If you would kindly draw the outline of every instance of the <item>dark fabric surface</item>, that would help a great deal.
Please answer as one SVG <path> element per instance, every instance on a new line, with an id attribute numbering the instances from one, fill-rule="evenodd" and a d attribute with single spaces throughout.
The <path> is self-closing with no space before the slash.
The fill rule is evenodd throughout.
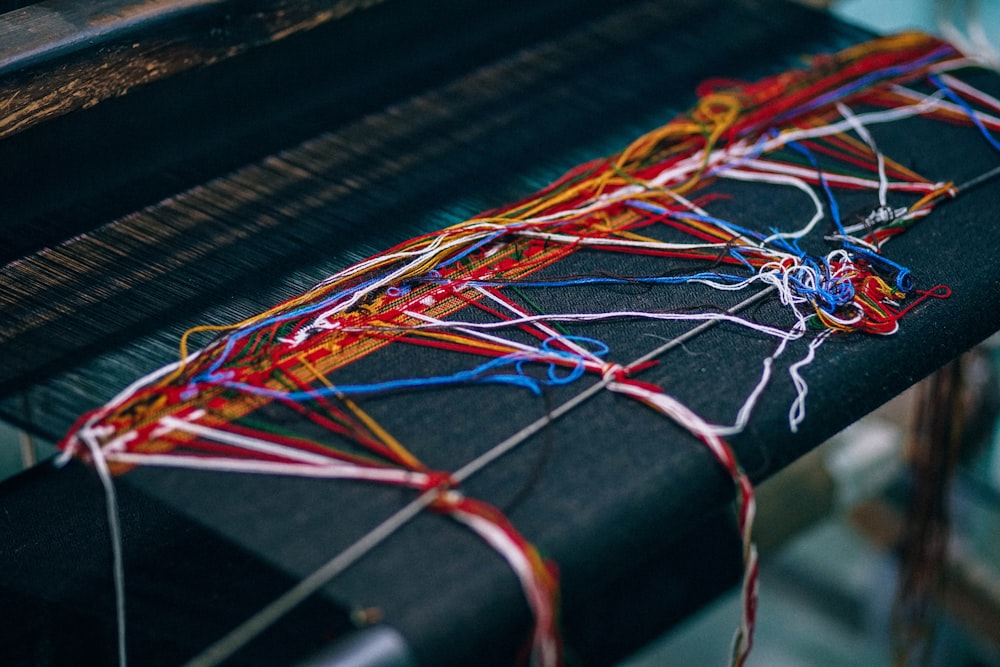
<path id="1" fill-rule="evenodd" d="M 1 501 L 5 518 L 0 527 L 0 650 L 5 665 L 49 665 L 114 664 L 117 659 L 115 609 L 111 553 L 103 490 L 94 470 L 75 462 L 60 470 L 45 464 L 3 483 Z M 128 647 L 135 665 L 178 665 L 246 617 L 247 611 L 263 605 L 295 583 L 294 579 L 263 558 L 237 546 L 121 479 L 116 485 L 123 538 L 127 590 Z M 327 599 L 313 598 L 234 659 L 233 664 L 268 665 L 292 662 L 317 650 L 353 628 L 348 610 Z"/>

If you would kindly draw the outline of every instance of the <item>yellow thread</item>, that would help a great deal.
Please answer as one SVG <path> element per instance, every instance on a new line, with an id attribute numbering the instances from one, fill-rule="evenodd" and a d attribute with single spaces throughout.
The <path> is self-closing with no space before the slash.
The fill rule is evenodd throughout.
<path id="1" fill-rule="evenodd" d="M 387 431 L 350 399 L 337 392 L 337 396 L 348 408 L 369 430 L 375 437 L 398 456 L 408 468 L 419 470 L 425 470 L 425 466 Z M 297 360 L 321 382 L 330 389 L 336 391 L 335 386 L 306 359 L 305 355 L 299 355 Z"/>

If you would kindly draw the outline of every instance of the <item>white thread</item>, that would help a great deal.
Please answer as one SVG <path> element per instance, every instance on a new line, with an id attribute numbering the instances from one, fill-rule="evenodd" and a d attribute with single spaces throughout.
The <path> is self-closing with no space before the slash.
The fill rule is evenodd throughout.
<path id="1" fill-rule="evenodd" d="M 125 579 L 122 538 L 119 520 L 117 499 L 113 481 L 102 450 L 92 432 L 88 430 L 81 430 L 78 435 L 89 451 L 96 471 L 105 490 L 106 511 L 112 550 L 117 636 L 118 664 L 122 667 L 126 667 L 127 663 L 125 592 Z"/>
<path id="2" fill-rule="evenodd" d="M 321 455 L 316 453 L 299 450 L 259 438 L 230 432 L 176 418 L 168 415 L 159 420 L 165 429 L 183 431 L 210 440 L 253 451 L 279 456 L 317 465 L 348 465 L 331 457 Z"/>
<path id="3" fill-rule="evenodd" d="M 106 455 L 108 461 L 122 464 L 255 474 L 278 475 L 324 479 L 344 479 L 399 484 L 418 488 L 428 484 L 428 477 L 425 473 L 391 468 L 373 468 L 341 463 L 321 465 L 285 463 L 269 461 L 243 460 L 204 456 L 168 454 L 135 454 L 124 452 Z"/>
<path id="4" fill-rule="evenodd" d="M 789 374 L 797 391 L 796 396 L 789 410 L 789 420 L 790 430 L 796 434 L 799 426 L 805 418 L 805 401 L 809 390 L 808 385 L 800 373 L 801 369 L 811 364 L 815 357 L 816 352 L 833 331 L 827 329 L 810 342 L 806 356 L 789 368 Z"/>
<path id="5" fill-rule="evenodd" d="M 877 172 L 879 177 L 878 186 L 879 205 L 883 207 L 887 206 L 887 202 L 886 195 L 888 187 L 888 180 L 886 174 L 884 156 L 878 149 L 874 139 L 866 127 L 849 108 L 841 102 L 838 102 L 836 107 L 843 117 L 850 122 L 854 130 L 868 146 L 876 158 L 877 164 Z"/>
<path id="6" fill-rule="evenodd" d="M 663 313 L 640 311 L 613 311 L 604 313 L 575 313 L 531 315 L 495 322 L 446 321 L 432 322 L 405 328 L 414 329 L 434 329 L 463 327 L 469 329 L 495 330 L 537 322 L 589 322 L 619 319 L 644 319 L 664 321 L 711 321 L 728 322 L 751 329 L 776 338 L 794 338 L 795 334 L 786 330 L 758 323 L 731 315 L 727 312 L 715 313 Z M 365 327 L 348 327 L 345 331 L 366 331 Z"/>

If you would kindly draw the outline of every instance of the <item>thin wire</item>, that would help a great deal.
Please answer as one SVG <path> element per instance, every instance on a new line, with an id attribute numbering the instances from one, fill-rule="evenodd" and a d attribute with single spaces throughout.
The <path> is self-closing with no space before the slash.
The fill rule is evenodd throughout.
<path id="1" fill-rule="evenodd" d="M 955 187 L 960 192 L 966 192 L 973 188 L 978 186 L 996 177 L 1000 176 L 1000 165 L 997 166 Z"/>
<path id="2" fill-rule="evenodd" d="M 972 189 L 1000 176 L 1000 164 L 998 166 L 971 178 L 963 183 L 956 185 L 951 189 L 940 193 L 926 202 L 929 206 L 944 200 L 954 199 L 957 193 L 966 193 Z"/>
<path id="3" fill-rule="evenodd" d="M 436 499 L 441 491 L 437 489 L 429 489 L 393 514 L 346 549 L 206 649 L 187 663 L 185 667 L 212 667 L 227 659 L 313 594 L 405 525 Z"/>
<path id="4" fill-rule="evenodd" d="M 629 364 L 628 367 L 634 367 L 639 366 L 681 345 L 721 321 L 722 320 L 708 320 L 644 355 Z M 733 306 L 725 312 L 729 314 L 734 314 L 757 302 L 762 300 L 777 289 L 773 284 Z"/>

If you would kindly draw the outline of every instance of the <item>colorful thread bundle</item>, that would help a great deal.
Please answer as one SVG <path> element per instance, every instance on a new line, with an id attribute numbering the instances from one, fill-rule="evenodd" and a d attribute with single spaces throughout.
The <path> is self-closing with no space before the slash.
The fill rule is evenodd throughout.
<path id="1" fill-rule="evenodd" d="M 921 292 L 907 269 L 882 253 L 884 244 L 959 192 L 952 182 L 931 182 L 882 153 L 868 128 L 917 116 L 972 128 L 999 151 L 1000 103 L 947 72 L 974 65 L 948 45 L 920 34 L 903 34 L 816 58 L 811 66 L 752 83 L 708 82 L 699 89 L 699 102 L 691 111 L 638 139 L 617 155 L 582 165 L 523 201 L 405 243 L 336 273 L 301 296 L 237 324 L 200 326 L 182 336 L 179 361 L 135 382 L 102 408 L 82 417 L 61 444 L 67 456 L 78 456 L 119 475 L 134 466 L 158 466 L 362 481 L 410 488 L 417 498 L 400 522 L 428 507 L 468 527 L 500 554 L 517 574 L 535 621 L 531 642 L 534 665 L 560 664 L 557 572 L 496 508 L 460 493 L 462 482 L 588 397 L 604 389 L 638 401 L 683 427 L 701 441 L 730 476 L 737 488 L 738 522 L 744 548 L 743 618 L 734 643 L 732 663 L 742 665 L 752 645 L 758 560 L 750 537 L 755 508 L 753 486 L 723 437 L 742 431 L 770 377 L 774 361 L 798 342 L 806 348 L 788 371 L 799 393 L 788 413 L 792 431 L 804 420 L 808 387 L 801 373 L 832 334 L 843 332 L 893 334 L 904 316 L 924 298 L 948 296 L 945 286 Z M 455 471 L 432 470 L 362 407 L 365 398 L 391 393 L 425 391 L 474 383 L 513 387 L 540 395 L 546 387 L 570 385 L 587 376 L 600 379 L 572 400 Z M 572 332 L 595 322 L 634 321 L 697 323 L 690 336 L 718 322 L 774 339 L 774 352 L 763 360 L 760 378 L 728 426 L 711 425 L 661 387 L 638 377 L 679 339 L 635 359 L 620 362 L 608 342 Z M 697 285 L 725 292 L 746 291 L 750 297 L 731 309 L 541 311 L 528 292 L 622 285 L 671 290 Z M 340 381 L 351 365 L 387 346 L 414 345 L 468 361 L 461 370 L 411 377 Z M 719 183 L 742 183 L 796 193 L 811 211 L 804 218 L 736 222 L 713 213 L 724 196 L 712 188 Z M 663 263 L 659 274 L 557 274 L 561 261 L 584 252 L 598 265 L 613 266 L 615 257 L 640 255 Z M 742 306 L 766 300 L 782 303 L 792 324 L 769 324 L 738 315 Z M 308 432 L 290 432 L 252 416 L 273 402 L 310 425 Z M 841 214 L 841 201 L 859 193 L 875 204 L 854 218 Z M 203 663 L 226 655 L 224 646 Z M 194 338 L 203 346 L 189 353 Z M 124 662 L 124 627 L 119 649 Z M 112 498 L 110 474 L 103 475 Z"/>

